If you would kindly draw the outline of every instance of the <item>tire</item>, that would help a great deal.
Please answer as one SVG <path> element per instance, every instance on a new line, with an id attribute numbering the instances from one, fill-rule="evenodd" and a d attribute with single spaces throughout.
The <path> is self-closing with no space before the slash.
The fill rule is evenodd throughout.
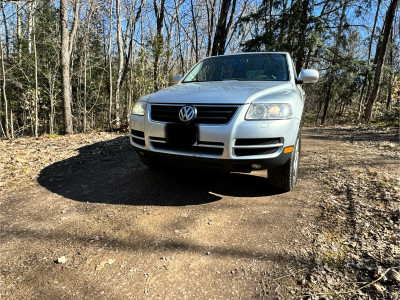
<path id="1" fill-rule="evenodd" d="M 280 191 L 284 192 L 288 192 L 294 189 L 296 185 L 298 176 L 298 172 L 300 156 L 301 146 L 301 139 L 299 134 L 296 140 L 295 146 L 289 159 L 285 164 L 280 167 L 268 170 L 268 178 L 270 186 Z"/>

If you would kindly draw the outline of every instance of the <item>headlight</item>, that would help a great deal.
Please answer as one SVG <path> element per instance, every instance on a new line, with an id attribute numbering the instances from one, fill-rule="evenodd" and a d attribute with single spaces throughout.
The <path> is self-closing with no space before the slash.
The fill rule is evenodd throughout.
<path id="1" fill-rule="evenodd" d="M 292 106 L 287 103 L 281 103 L 277 104 L 251 104 L 247 112 L 246 116 L 246 120 L 256 120 L 277 119 L 288 119 L 292 118 L 293 114 Z"/>
<path id="2" fill-rule="evenodd" d="M 146 107 L 148 102 L 138 101 L 133 108 L 132 113 L 132 114 L 142 116 L 145 114 Z"/>

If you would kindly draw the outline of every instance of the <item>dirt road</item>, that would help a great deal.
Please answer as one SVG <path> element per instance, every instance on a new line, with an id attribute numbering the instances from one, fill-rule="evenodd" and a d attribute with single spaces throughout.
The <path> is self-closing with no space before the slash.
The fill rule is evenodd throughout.
<path id="1" fill-rule="evenodd" d="M 0 270 L 1 276 L 0 295 L 2 299 L 288 299 L 299 296 L 299 287 L 305 284 L 295 276 L 301 272 L 306 278 L 315 258 L 311 255 L 321 209 L 319 201 L 326 189 L 321 178 L 335 167 L 337 154 L 346 162 L 374 164 L 379 160 L 385 163 L 383 169 L 396 165 L 396 156 L 388 157 L 384 146 L 379 150 L 381 140 L 389 144 L 397 138 L 392 135 L 378 136 L 367 155 L 363 155 L 365 145 L 357 146 L 357 142 L 370 141 L 372 136 L 337 134 L 333 132 L 307 128 L 303 133 L 300 179 L 295 190 L 289 193 L 279 194 L 269 188 L 263 171 L 249 174 L 227 174 L 209 171 L 187 170 L 153 170 L 142 165 L 128 143 L 128 137 L 108 135 L 98 137 L 106 140 L 95 143 L 84 141 L 75 154 L 65 159 L 52 159 L 53 152 L 40 152 L 54 163 L 46 165 L 31 177 L 31 184 L 6 184 L 1 192 Z M 53 146 L 56 153 L 77 146 L 61 138 L 34 144 L 38 149 Z M 13 167 L 11 161 L 5 170 Z M 21 149 L 28 149 L 27 143 Z"/>

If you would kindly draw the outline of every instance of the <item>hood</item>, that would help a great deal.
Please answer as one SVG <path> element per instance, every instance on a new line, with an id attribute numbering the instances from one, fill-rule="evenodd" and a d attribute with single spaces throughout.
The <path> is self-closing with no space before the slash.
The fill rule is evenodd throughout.
<path id="1" fill-rule="evenodd" d="M 256 99 L 278 91 L 285 90 L 288 92 L 293 89 L 292 83 L 290 81 L 284 82 L 280 81 L 272 82 L 262 81 L 264 82 L 234 81 L 214 81 L 212 82 L 190 83 L 181 83 L 167 88 L 150 95 L 148 102 L 152 103 L 197 104 L 195 103 L 226 104 L 241 104 L 250 103 Z"/>

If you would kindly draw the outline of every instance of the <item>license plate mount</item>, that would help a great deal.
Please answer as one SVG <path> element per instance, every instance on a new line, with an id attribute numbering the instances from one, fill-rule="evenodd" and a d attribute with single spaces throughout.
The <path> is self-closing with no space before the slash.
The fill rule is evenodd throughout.
<path id="1" fill-rule="evenodd" d="M 179 148 L 187 148 L 192 146 L 198 141 L 199 131 L 198 126 L 190 124 L 167 124 L 165 128 L 165 133 L 167 144 Z"/>

